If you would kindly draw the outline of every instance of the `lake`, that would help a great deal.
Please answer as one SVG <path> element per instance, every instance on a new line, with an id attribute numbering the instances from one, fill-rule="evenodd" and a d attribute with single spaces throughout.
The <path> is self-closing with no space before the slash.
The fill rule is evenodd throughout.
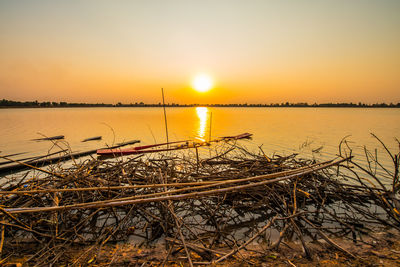
<path id="1" fill-rule="evenodd" d="M 210 120 L 211 116 L 211 138 L 248 132 L 254 134 L 253 140 L 240 142 L 255 152 L 260 144 L 267 154 L 287 155 L 296 152 L 308 157 L 333 158 L 338 152 L 338 145 L 345 136 L 352 135 L 348 138 L 361 160 L 363 144 L 370 149 L 378 148 L 384 164 L 390 163 L 378 143 L 369 133 L 376 133 L 392 151 L 397 152 L 399 148 L 394 138 L 400 139 L 400 109 L 378 108 L 238 108 L 177 107 L 179 108 L 167 108 L 167 117 L 169 140 L 202 139 L 208 140 L 210 135 Z M 109 146 L 115 143 L 136 139 L 141 140 L 141 144 L 149 144 L 165 141 L 164 117 L 162 108 L 121 107 L 117 108 L 97 108 L 0 109 L 0 147 L 1 155 L 26 152 L 14 158 L 20 158 L 51 153 L 60 149 L 51 142 L 47 141 L 36 142 L 31 140 L 47 136 L 65 135 L 65 140 L 56 143 L 62 148 L 70 147 L 74 151 L 81 151 Z M 100 141 L 81 142 L 84 138 L 102 136 Z"/>

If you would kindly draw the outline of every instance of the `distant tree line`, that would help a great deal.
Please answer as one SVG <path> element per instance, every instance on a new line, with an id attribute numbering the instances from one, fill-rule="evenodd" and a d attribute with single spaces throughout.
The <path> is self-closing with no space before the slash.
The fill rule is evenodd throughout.
<path id="1" fill-rule="evenodd" d="M 111 107 L 115 105 L 109 104 L 99 103 L 95 104 L 85 103 L 78 103 L 56 102 L 49 102 L 27 101 L 23 102 L 17 101 L 15 101 L 3 99 L 0 102 L 0 107 L 30 107 L 34 108 L 39 107 Z"/>
<path id="2" fill-rule="evenodd" d="M 167 103 L 166 106 L 171 107 L 195 107 L 199 106 L 212 107 L 350 107 L 373 108 L 400 108 L 400 103 L 395 104 L 393 103 L 388 104 L 384 103 L 367 104 L 359 102 L 360 103 L 323 103 L 319 104 L 315 103 L 314 104 L 302 103 L 292 103 L 286 102 L 284 103 L 256 104 L 250 104 L 246 103 L 242 104 L 187 104 Z M 48 102 L 28 101 L 22 102 L 3 99 L 0 102 L 0 107 L 16 107 L 39 108 L 62 107 L 162 107 L 162 103 L 152 104 L 147 104 L 143 102 L 137 102 L 128 104 L 124 104 L 120 102 L 116 104 L 94 103 L 96 104 L 86 103 L 78 103 L 56 102 Z"/>

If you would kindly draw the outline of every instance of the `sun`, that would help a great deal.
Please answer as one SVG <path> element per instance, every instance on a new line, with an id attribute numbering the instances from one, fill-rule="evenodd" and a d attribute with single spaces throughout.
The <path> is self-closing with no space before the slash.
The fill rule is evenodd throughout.
<path id="1" fill-rule="evenodd" d="M 208 75 L 204 74 L 198 74 L 193 81 L 193 85 L 192 83 L 194 89 L 199 92 L 206 92 L 210 90 L 211 89 L 213 85 L 212 80 Z"/>

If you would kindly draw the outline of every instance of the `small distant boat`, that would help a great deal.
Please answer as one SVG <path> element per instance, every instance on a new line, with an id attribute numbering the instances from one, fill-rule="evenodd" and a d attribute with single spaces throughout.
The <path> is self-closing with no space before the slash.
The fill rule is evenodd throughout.
<path id="1" fill-rule="evenodd" d="M 232 140 L 247 139 L 251 138 L 252 134 L 248 133 L 244 133 L 239 135 L 233 136 L 229 136 L 221 137 L 211 141 L 207 142 L 197 142 L 188 140 L 171 142 L 167 143 L 162 143 L 150 145 L 140 146 L 124 149 L 116 148 L 118 149 L 103 149 L 97 150 L 97 154 L 101 156 L 120 156 L 125 155 L 140 154 L 160 152 L 171 151 L 183 149 L 199 147 L 204 146 L 208 146 L 212 142 L 228 141 Z M 166 146 L 168 147 L 158 148 L 156 147 Z M 171 144 L 175 145 L 170 147 Z"/>
<path id="2" fill-rule="evenodd" d="M 66 137 L 62 135 L 58 135 L 60 136 L 47 137 L 43 138 L 32 139 L 32 141 L 45 141 L 58 140 L 63 139 Z"/>
<path id="3" fill-rule="evenodd" d="M 96 137 L 87 138 L 81 141 L 81 142 L 85 142 L 97 140 L 101 140 L 102 138 L 102 136 L 94 136 Z"/>

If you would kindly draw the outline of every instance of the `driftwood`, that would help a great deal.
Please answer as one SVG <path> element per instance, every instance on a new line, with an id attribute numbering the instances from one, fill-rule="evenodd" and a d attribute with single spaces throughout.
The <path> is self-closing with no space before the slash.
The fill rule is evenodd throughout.
<path id="1" fill-rule="evenodd" d="M 242 147 L 234 140 L 210 147 L 208 153 L 192 150 L 144 155 L 110 160 L 89 159 L 67 168 L 57 165 L 49 169 L 37 167 L 30 174 L 18 179 L 14 177 L 1 185 L 0 198 L 0 229 L 2 258 L 11 263 L 14 255 L 26 255 L 24 263 L 34 265 L 86 264 L 93 261 L 106 243 L 126 241 L 133 236 L 136 240 L 135 246 L 151 246 L 165 241 L 165 259 L 152 264 L 175 263 L 184 256 L 188 265 L 218 263 L 231 259 L 241 260 L 243 252 L 251 248 L 252 243 L 257 242 L 260 255 L 272 250 L 279 251 L 282 243 L 296 240 L 303 249 L 305 257 L 314 257 L 314 249 L 308 242 L 313 241 L 321 246 L 328 246 L 347 258 L 359 258 L 334 240 L 339 237 L 357 242 L 365 243 L 363 236 L 375 237 L 373 233 L 385 227 L 400 229 L 399 213 L 396 208 L 397 194 L 392 191 L 399 187 L 389 182 L 399 180 L 379 177 L 367 167 L 358 168 L 344 142 L 340 146 L 341 157 L 323 162 L 297 158 L 297 155 L 267 157 L 264 153 L 254 153 Z M 79 245 L 86 245 L 73 257 L 64 251 Z M 397 173 L 384 167 L 392 176 Z M 37 172 L 45 173 L 37 179 Z M 393 158 L 396 164 L 397 153 Z"/>

